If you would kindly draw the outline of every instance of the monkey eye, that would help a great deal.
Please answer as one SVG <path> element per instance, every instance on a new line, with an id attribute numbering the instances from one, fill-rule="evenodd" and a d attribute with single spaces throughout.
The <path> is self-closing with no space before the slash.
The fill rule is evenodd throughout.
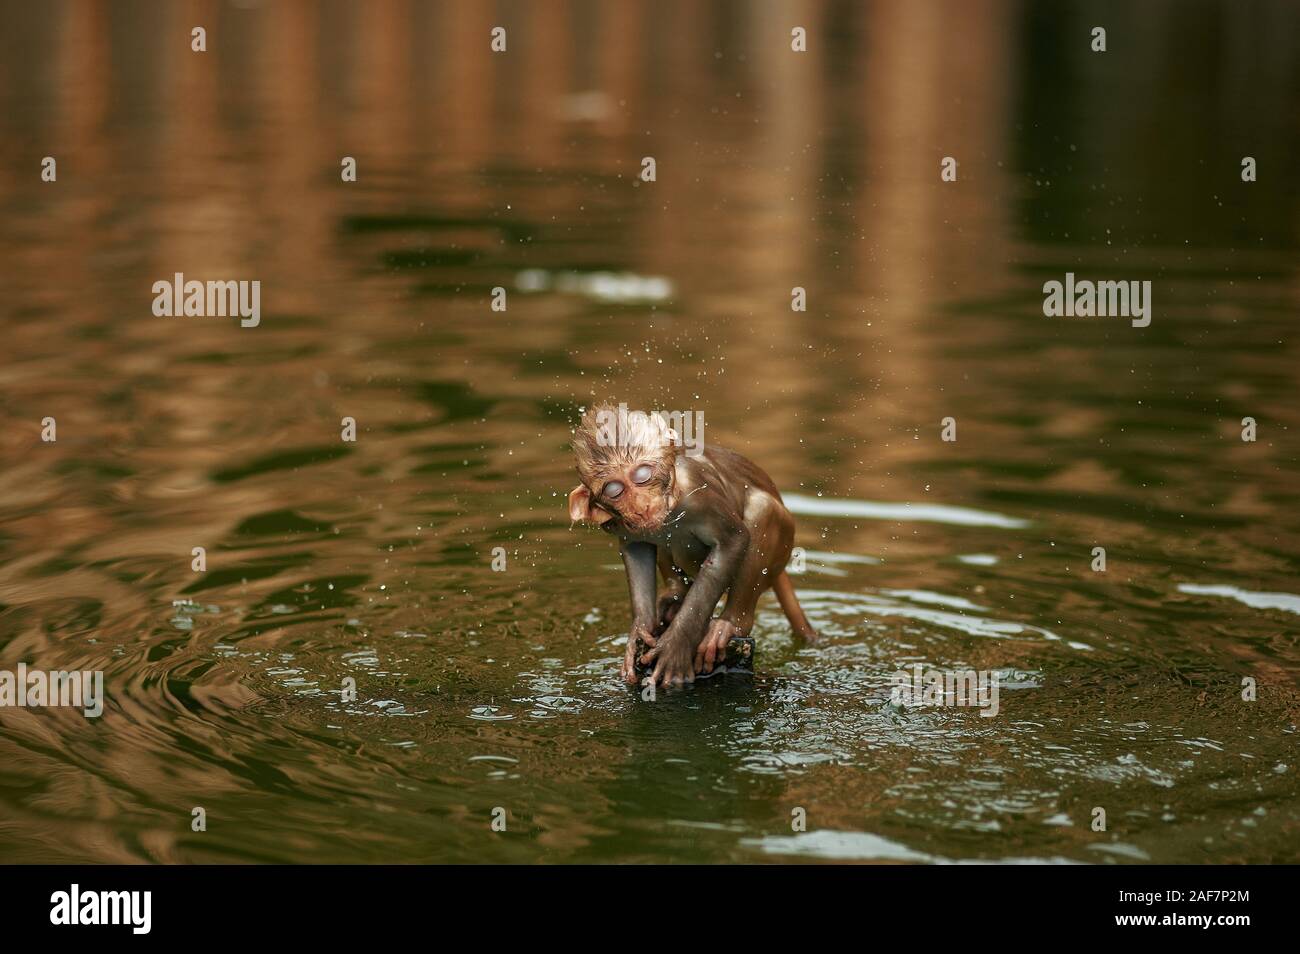
<path id="1" fill-rule="evenodd" d="M 642 464 L 633 472 L 632 477 L 633 481 L 638 484 L 643 484 L 649 481 L 653 475 L 653 468 L 648 464 Z"/>
<path id="2" fill-rule="evenodd" d="M 621 482 L 615 481 L 611 481 L 604 486 L 603 495 L 612 499 L 616 498 L 622 494 L 625 488 Z"/>

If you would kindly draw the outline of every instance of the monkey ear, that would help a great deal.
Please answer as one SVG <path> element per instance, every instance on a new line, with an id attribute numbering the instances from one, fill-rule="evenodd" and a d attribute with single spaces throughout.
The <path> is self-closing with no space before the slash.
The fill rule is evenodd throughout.
<path id="1" fill-rule="evenodd" d="M 611 519 L 611 515 L 599 508 L 592 506 L 590 492 L 585 485 L 581 484 L 572 490 L 569 496 L 569 514 L 572 521 L 579 522 L 590 522 L 599 525 Z"/>

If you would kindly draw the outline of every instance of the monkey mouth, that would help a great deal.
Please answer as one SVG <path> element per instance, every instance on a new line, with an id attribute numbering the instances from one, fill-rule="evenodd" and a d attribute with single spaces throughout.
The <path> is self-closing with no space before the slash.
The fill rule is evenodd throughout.
<path id="1" fill-rule="evenodd" d="M 655 531 L 663 527 L 670 511 L 665 509 L 649 514 L 625 514 L 622 519 L 625 526 L 631 530 L 647 532 Z"/>
<path id="2" fill-rule="evenodd" d="M 624 517 L 624 525 L 629 529 L 639 531 L 653 531 L 659 529 L 663 524 L 663 519 L 656 517 Z"/>

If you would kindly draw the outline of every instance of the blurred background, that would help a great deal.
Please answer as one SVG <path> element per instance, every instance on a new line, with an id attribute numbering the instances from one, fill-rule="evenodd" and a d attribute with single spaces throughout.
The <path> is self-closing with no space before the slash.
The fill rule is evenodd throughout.
<path id="1" fill-rule="evenodd" d="M 105 669 L 109 711 L 98 721 L 68 711 L 0 710 L 0 861 L 169 861 L 1300 860 L 1295 724 L 1300 667 L 1296 351 L 1300 8 L 1286 0 L 1070 3 L 1023 0 L 401 2 L 6 2 L 0 2 L 0 407 L 0 664 Z M 646 709 L 615 680 L 628 608 L 611 542 L 568 526 L 563 498 L 575 481 L 566 441 L 579 407 L 603 397 L 705 414 L 705 439 L 752 455 L 790 497 L 811 568 L 797 584 L 828 646 L 799 647 L 766 602 L 755 685 L 710 687 Z M 1002 716 L 890 707 L 888 673 L 914 662 L 1003 672 Z M 1043 317 L 1042 283 L 1077 277 L 1153 282 L 1153 323 Z M 261 281 L 262 322 L 153 316 L 153 282 L 186 278 Z M 511 836 L 487 831 L 492 806 L 510 809 Z M 809 833 L 790 833 L 791 807 L 808 808 Z M 211 830 L 191 832 L 191 807 L 206 806 Z M 1258 702 L 1240 701 L 1242 676 L 1259 680 Z M 191 572 L 192 547 L 208 548 L 208 572 Z M 1088 827 L 1096 805 L 1108 807 L 1109 832 Z M 338 439 L 344 415 L 358 421 L 356 444 Z M 1108 549 L 1107 573 L 1090 571 L 1093 546 Z M 42 157 L 57 158 L 57 183 L 40 181 Z M 506 27 L 507 52 L 489 50 L 492 27 Z M 942 157 L 958 160 L 958 181 L 940 181 Z M 358 702 L 339 698 L 346 675 L 359 679 Z M 44 417 L 57 419 L 58 443 L 40 442 Z M 958 441 L 938 440 L 945 416 L 957 418 Z M 807 312 L 790 311 L 792 287 L 807 289 Z M 1241 181 L 1242 157 L 1257 159 L 1258 182 Z M 1258 420 L 1258 442 L 1239 439 L 1245 416 Z M 342 157 L 356 158 L 357 182 L 340 180 Z M 1106 27 L 1107 52 L 1092 52 L 1092 27 Z M 192 27 L 205 27 L 207 52 L 191 51 Z"/>

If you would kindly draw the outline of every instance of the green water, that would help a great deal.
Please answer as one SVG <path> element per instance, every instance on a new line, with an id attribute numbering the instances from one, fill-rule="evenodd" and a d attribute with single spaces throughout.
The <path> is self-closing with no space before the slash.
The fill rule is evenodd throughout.
<path id="1" fill-rule="evenodd" d="M 1087 50 L 1091 14 L 1074 4 L 909 3 L 805 4 L 810 52 L 789 53 L 789 18 L 777 6 L 572 3 L 531 19 L 526 6 L 277 4 L 218 7 L 206 55 L 188 51 L 189 21 L 167 5 L 6 5 L 0 247 L 4 340 L 0 379 L 0 665 L 105 671 L 106 713 L 0 708 L 0 861 L 498 862 L 1063 860 L 1099 863 L 1299 861 L 1300 413 L 1296 387 L 1298 10 L 1288 4 L 1106 5 L 1110 51 Z M 760 606 L 756 676 L 643 701 L 616 679 L 629 610 L 618 554 L 605 535 L 569 526 L 564 497 L 576 481 L 566 443 L 578 407 L 605 397 L 704 413 L 707 439 L 751 455 L 790 497 L 809 564 L 795 583 L 824 643 L 797 645 L 770 595 Z M 262 322 L 152 316 L 152 283 L 174 275 L 262 281 Z M 1065 276 L 1152 281 L 1153 321 L 1043 317 L 1041 287 Z M 891 705 L 890 674 L 913 664 L 1000 673 L 1000 711 Z M 493 60 L 487 31 L 506 17 L 511 52 Z M 39 181 L 44 155 L 58 157 L 57 183 Z M 942 156 L 958 158 L 958 181 L 939 181 Z M 340 181 L 341 156 L 358 158 L 357 182 Z M 1258 159 L 1259 180 L 1241 182 L 1241 156 Z M 656 158 L 657 181 L 639 182 L 642 157 Z M 807 289 L 808 311 L 790 311 L 792 287 Z M 58 442 L 40 441 L 42 418 L 56 418 Z"/>

